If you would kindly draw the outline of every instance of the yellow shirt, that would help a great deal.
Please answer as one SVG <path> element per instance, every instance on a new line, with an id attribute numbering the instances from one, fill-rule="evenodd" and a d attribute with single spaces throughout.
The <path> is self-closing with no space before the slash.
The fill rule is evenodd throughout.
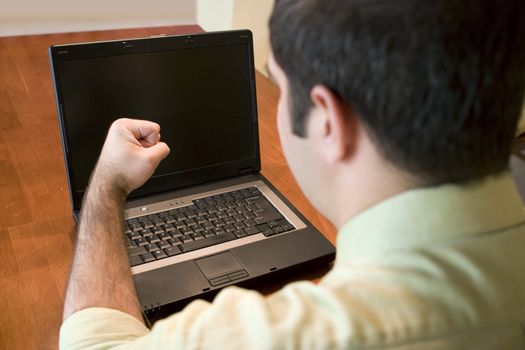
<path id="1" fill-rule="evenodd" d="M 89 308 L 73 314 L 63 324 L 60 333 L 60 349 L 103 349 L 115 347 L 122 349 L 349 349 L 357 348 L 427 349 L 525 349 L 525 212 L 510 176 L 505 175 L 468 186 L 447 185 L 409 191 L 386 200 L 355 217 L 338 234 L 336 264 L 318 285 L 308 282 L 292 283 L 273 295 L 265 297 L 256 292 L 233 287 L 223 289 L 211 304 L 203 301 L 194 301 L 179 313 L 156 323 L 151 331 L 134 318 L 121 312 L 103 308 Z"/>

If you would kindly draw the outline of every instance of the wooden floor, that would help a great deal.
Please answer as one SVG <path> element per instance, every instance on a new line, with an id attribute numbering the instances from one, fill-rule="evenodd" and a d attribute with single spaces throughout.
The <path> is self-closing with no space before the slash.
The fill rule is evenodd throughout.
<path id="1" fill-rule="evenodd" d="M 60 327 L 64 289 L 72 254 L 74 231 L 56 114 L 47 49 L 50 44 L 139 37 L 162 33 L 174 34 L 201 31 L 199 26 L 182 26 L 163 28 L 124 30 L 0 38 L 0 309 L 0 349 L 57 349 L 58 332 Z M 293 179 L 282 155 L 275 127 L 275 112 L 278 96 L 277 88 L 259 73 L 257 82 L 263 174 L 271 181 L 334 243 L 335 239 L 335 229 L 309 205 Z"/>

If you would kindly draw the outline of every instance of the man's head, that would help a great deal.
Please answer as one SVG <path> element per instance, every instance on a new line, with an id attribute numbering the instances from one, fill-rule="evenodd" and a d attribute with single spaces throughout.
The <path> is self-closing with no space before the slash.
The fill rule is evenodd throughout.
<path id="1" fill-rule="evenodd" d="M 286 106 L 292 133 L 301 138 L 307 138 L 311 112 L 316 106 L 314 88 L 322 87 L 340 101 L 348 120 L 355 118 L 373 142 L 384 159 L 428 185 L 455 182 L 467 182 L 502 172 L 506 169 L 521 108 L 525 86 L 525 3 L 521 0 L 494 1 L 490 0 L 336 0 L 277 0 L 270 22 L 273 65 L 284 72 L 287 87 Z"/>

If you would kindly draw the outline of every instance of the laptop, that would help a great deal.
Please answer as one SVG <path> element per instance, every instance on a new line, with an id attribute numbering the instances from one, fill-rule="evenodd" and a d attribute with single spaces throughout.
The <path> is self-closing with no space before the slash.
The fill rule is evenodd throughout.
<path id="1" fill-rule="evenodd" d="M 180 309 L 190 301 L 198 298 L 211 299 L 220 289 L 233 284 L 260 287 L 265 279 L 310 266 L 330 263 L 335 257 L 335 247 L 303 217 L 260 173 L 261 169 L 252 34 L 247 30 L 176 36 L 162 36 L 125 40 L 56 45 L 49 48 L 59 123 L 73 215 L 77 221 L 86 188 L 111 123 L 121 117 L 134 117 L 157 122 L 161 127 L 162 139 L 171 147 L 171 153 L 160 165 L 149 181 L 129 195 L 125 209 L 125 235 L 131 269 L 139 300 L 146 319 L 151 323 Z"/>

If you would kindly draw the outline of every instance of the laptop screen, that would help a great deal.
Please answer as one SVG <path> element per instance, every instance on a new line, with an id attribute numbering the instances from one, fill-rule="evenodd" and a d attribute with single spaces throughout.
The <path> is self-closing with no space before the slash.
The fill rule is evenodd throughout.
<path id="1" fill-rule="evenodd" d="M 171 152 L 161 163 L 151 179 L 133 195 L 139 195 L 223 177 L 240 167 L 250 166 L 258 162 L 258 147 L 251 46 L 246 42 L 222 44 L 208 44 L 200 46 L 193 43 L 190 47 L 165 48 L 161 50 L 138 50 L 123 54 L 119 46 L 118 54 L 100 55 L 93 57 L 76 57 L 54 61 L 55 79 L 63 126 L 63 134 L 67 143 L 69 175 L 76 192 L 80 194 L 86 189 L 91 172 L 95 165 L 109 127 L 114 120 L 123 117 L 144 119 L 157 122 L 161 127 L 162 140 L 169 145 Z M 75 47 L 69 47 L 67 52 L 73 52 Z"/>

